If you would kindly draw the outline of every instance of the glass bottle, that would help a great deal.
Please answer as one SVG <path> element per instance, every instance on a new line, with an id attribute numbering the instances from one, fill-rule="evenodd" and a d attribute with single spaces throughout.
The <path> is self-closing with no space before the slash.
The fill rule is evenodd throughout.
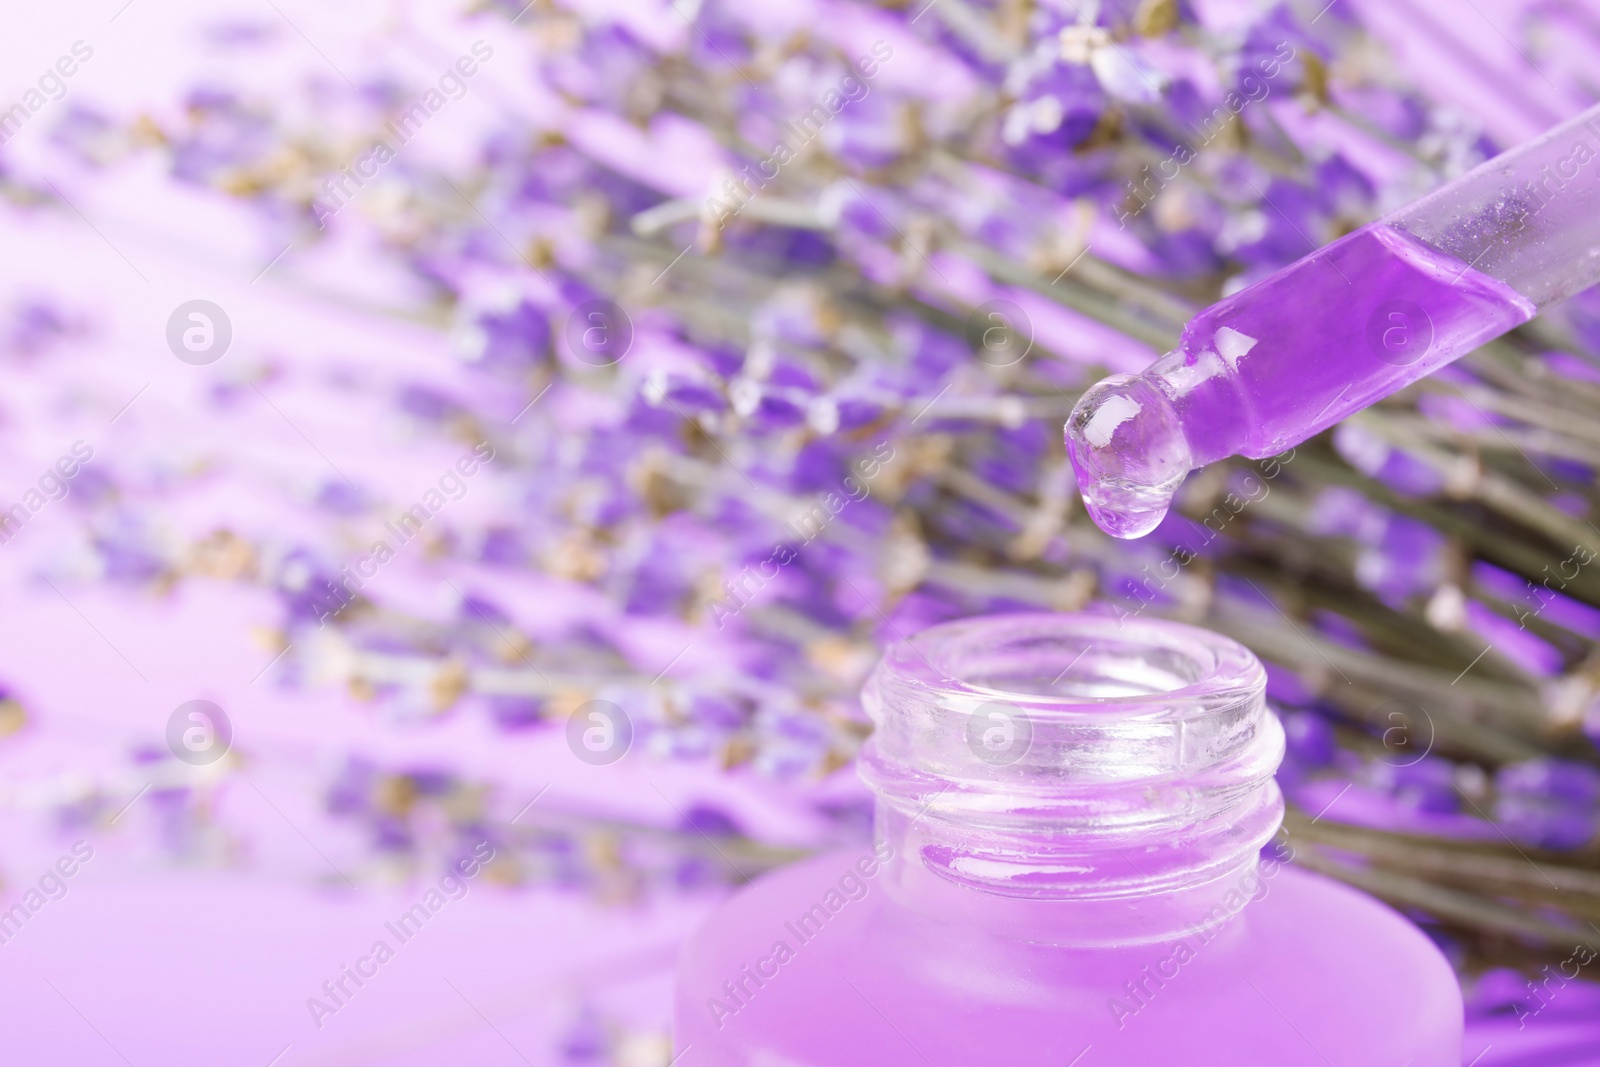
<path id="1" fill-rule="evenodd" d="M 763 877 L 736 895 L 691 939 L 681 963 L 676 996 L 676 1067 L 827 1067 L 1003 1064 L 1007 1067 L 1146 1067 L 1328 1064 L 1343 1067 L 1459 1067 L 1462 1030 L 1460 989 L 1446 960 L 1418 929 L 1378 901 L 1293 865 L 1295 842 L 1278 833 L 1284 804 L 1272 776 L 1283 752 L 1283 729 L 1264 701 L 1264 668 L 1244 646 L 1202 629 L 1158 620 L 1117 621 L 1092 615 L 1024 614 L 985 617 L 937 626 L 890 648 L 865 687 L 864 703 L 876 727 L 861 756 L 861 774 L 876 795 L 875 844 L 821 856 Z"/>

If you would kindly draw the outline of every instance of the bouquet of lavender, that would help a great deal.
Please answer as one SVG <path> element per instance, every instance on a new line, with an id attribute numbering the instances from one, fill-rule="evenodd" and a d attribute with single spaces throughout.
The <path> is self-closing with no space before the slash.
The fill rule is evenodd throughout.
<path id="1" fill-rule="evenodd" d="M 1560 965 L 1600 932 L 1600 530 L 1594 523 L 1600 452 L 1600 303 L 1583 296 L 1286 455 L 1219 465 L 1190 480 L 1169 520 L 1141 542 L 1112 542 L 1086 521 L 1062 450 L 1059 428 L 1081 390 L 1108 372 L 1142 369 L 1197 311 L 1591 103 L 1600 32 L 1586 4 L 1544 2 L 1501 24 L 1426 0 L 1361 17 L 1352 3 L 1196 4 L 1183 0 L 836 0 L 756 5 L 710 0 L 619 6 L 488 0 L 467 17 L 483 38 L 457 56 L 413 41 L 427 89 L 403 71 L 317 66 L 296 106 L 213 84 L 161 118 L 76 107 L 53 130 L 55 148 L 89 174 L 163 161 L 172 182 L 247 205 L 268 233 L 263 280 L 313 290 L 389 330 L 433 334 L 431 354 L 384 364 L 384 414 L 416 439 L 453 442 L 425 491 L 395 489 L 375 464 L 339 464 L 301 494 L 303 521 L 204 523 L 163 544 L 126 496 L 93 497 L 98 580 L 150 585 L 214 578 L 270 589 L 281 599 L 272 684 L 315 691 L 336 682 L 406 723 L 481 720 L 508 734 L 548 734 L 586 763 L 681 764 L 775 786 L 841 835 L 859 832 L 865 802 L 844 773 L 867 729 L 855 693 L 883 644 L 950 617 L 1023 608 L 1182 618 L 1239 638 L 1265 659 L 1290 740 L 1282 781 L 1299 860 L 1389 900 L 1436 931 L 1466 973 Z M 498 811 L 482 798 L 495 769 L 464 755 L 449 774 L 352 758 L 328 782 L 329 810 L 366 827 L 378 853 L 414 855 L 433 833 L 491 835 L 519 860 L 506 878 L 598 887 L 614 897 L 742 878 L 799 854 L 719 804 L 683 802 L 669 828 L 549 808 Z M 285 375 L 267 358 L 214 387 L 215 405 L 270 403 Z M 72 329 L 65 314 L 34 306 L 10 325 L 14 353 Z M 4 179 L 12 200 L 66 210 L 63 190 L 17 171 Z M 234 26 L 227 48 L 265 47 Z M 448 607 L 418 592 L 448 583 Z M 449 148 L 427 138 L 453 123 Z"/>
<path id="2" fill-rule="evenodd" d="M 861 732 L 851 697 L 878 644 L 947 617 L 1024 607 L 1178 616 L 1238 636 L 1268 661 L 1292 742 L 1285 773 L 1306 860 L 1423 916 L 1451 938 L 1467 967 L 1564 959 L 1598 911 L 1597 604 L 1593 412 L 1600 382 L 1584 300 L 1560 322 L 1540 321 L 1289 455 L 1205 472 L 1186 488 L 1177 517 L 1139 544 L 1110 543 L 1077 507 L 1055 430 L 1082 385 L 1169 348 L 1191 311 L 1350 230 L 1497 150 L 1483 126 L 1394 73 L 1383 46 L 1347 10 L 1287 4 L 1213 25 L 1181 3 L 1021 4 L 942 0 L 926 6 L 827 5 L 826 27 L 709 2 L 676 13 L 689 28 L 666 50 L 624 24 L 536 5 L 523 17 L 565 45 L 544 57 L 544 76 L 586 115 L 603 110 L 624 124 L 608 131 L 550 130 L 486 159 L 457 218 L 501 268 L 542 282 L 541 298 L 463 312 L 479 367 L 521 377 L 532 403 L 515 437 L 539 471 L 529 523 L 505 534 L 524 562 L 600 590 L 618 611 L 607 631 L 584 631 L 585 654 L 615 652 L 629 627 L 670 625 L 684 646 L 644 715 L 662 751 L 785 776 L 823 776 L 848 761 Z M 1586 99 L 1576 83 L 1552 84 L 1507 131 L 1530 132 Z M 705 152 L 716 177 L 648 175 L 630 153 Z M 527 718 L 566 710 L 546 691 Z M 462 231 L 441 226 L 430 253 Z"/>

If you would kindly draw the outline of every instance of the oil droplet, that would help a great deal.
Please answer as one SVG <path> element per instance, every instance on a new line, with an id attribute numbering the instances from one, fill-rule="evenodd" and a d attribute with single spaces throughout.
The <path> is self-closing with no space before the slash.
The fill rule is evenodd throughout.
<path id="1" fill-rule="evenodd" d="M 1086 392 L 1075 407 L 1064 428 L 1066 447 L 1089 515 L 1096 525 L 1115 538 L 1128 539 L 1144 536 L 1158 526 L 1169 510 L 1174 494 L 1192 467 L 1191 451 L 1177 415 L 1165 393 L 1147 378 L 1121 375 L 1105 379 Z"/>

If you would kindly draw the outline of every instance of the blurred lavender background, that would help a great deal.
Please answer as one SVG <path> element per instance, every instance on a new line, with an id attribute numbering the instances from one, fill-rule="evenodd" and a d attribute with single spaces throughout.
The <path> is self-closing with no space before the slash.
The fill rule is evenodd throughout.
<path id="1" fill-rule="evenodd" d="M 1575 0 L 1215 0 L 509 0 L 386 2 L 96 0 L 12 17 L 0 45 L 0 458 L 0 909 L 3 1028 L 75 1062 L 667 1064 L 675 947 L 731 888 L 768 868 L 869 833 L 871 805 L 851 766 L 866 727 L 855 692 L 883 643 L 953 616 L 1022 608 L 1163 614 L 1236 635 L 1266 659 L 1291 742 L 1282 776 L 1299 860 L 1383 896 L 1425 925 L 1461 969 L 1472 1015 L 1469 1064 L 1600 1064 L 1600 970 L 1578 947 L 1600 944 L 1600 487 L 1600 299 L 1590 293 L 1286 456 L 1205 471 L 1150 539 L 1111 543 L 1078 505 L 1058 429 L 1082 387 L 1166 351 L 1189 314 L 1600 99 L 1600 4 Z M 323 992 L 393 918 L 484 848 L 490 855 L 410 947 L 342 998 Z"/>

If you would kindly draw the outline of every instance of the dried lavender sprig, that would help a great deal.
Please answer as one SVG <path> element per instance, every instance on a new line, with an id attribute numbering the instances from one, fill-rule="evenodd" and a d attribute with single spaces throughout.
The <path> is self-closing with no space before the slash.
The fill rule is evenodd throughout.
<path id="1" fill-rule="evenodd" d="M 1357 852 L 1375 863 L 1404 870 L 1428 879 L 1443 879 L 1499 893 L 1575 907 L 1600 917 L 1600 858 L 1591 856 L 1588 867 L 1572 865 L 1583 857 L 1567 853 L 1554 860 L 1545 856 L 1542 862 L 1532 859 L 1526 851 L 1499 840 L 1472 842 L 1438 836 L 1381 830 L 1323 819 L 1314 822 L 1302 813 L 1290 811 L 1284 822 L 1292 836 L 1346 851 Z"/>
<path id="2" fill-rule="evenodd" d="M 1335 877 L 1400 907 L 1420 909 L 1443 919 L 1456 921 L 1472 928 L 1528 940 L 1549 950 L 1569 951 L 1574 941 L 1585 938 L 1581 927 L 1563 925 L 1536 917 L 1479 894 L 1439 885 L 1423 879 L 1380 868 L 1365 868 L 1339 860 L 1313 846 L 1297 853 L 1296 861 L 1309 869 Z"/>

